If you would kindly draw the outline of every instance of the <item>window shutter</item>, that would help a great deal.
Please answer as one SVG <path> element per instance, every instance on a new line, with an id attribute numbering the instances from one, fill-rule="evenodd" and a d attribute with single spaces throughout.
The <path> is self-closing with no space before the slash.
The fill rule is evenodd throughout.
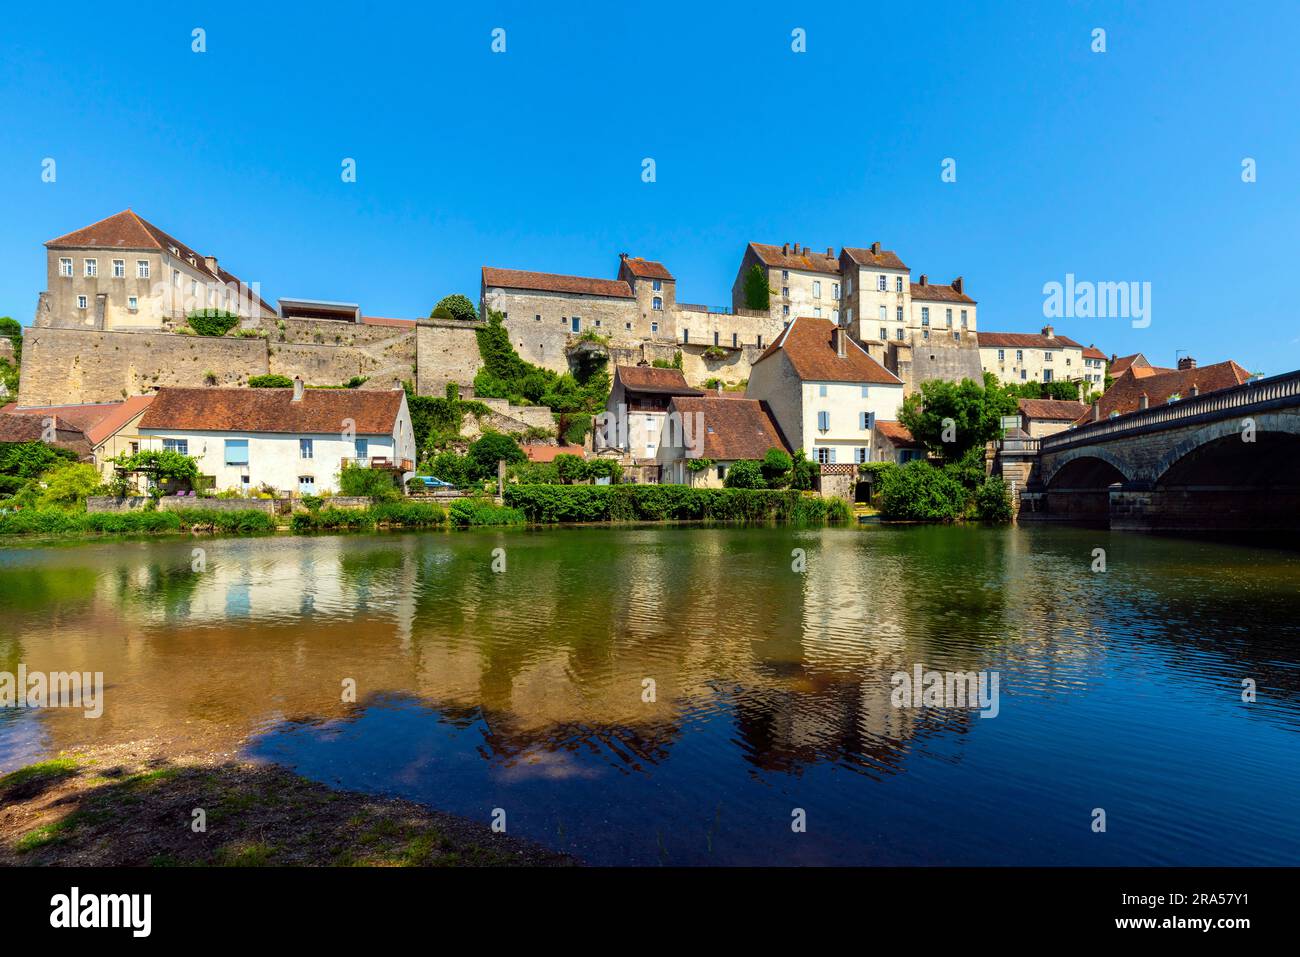
<path id="1" fill-rule="evenodd" d="M 829 460 L 830 464 L 836 464 L 836 451 L 837 451 L 835 447 L 831 447 L 829 450 Z"/>

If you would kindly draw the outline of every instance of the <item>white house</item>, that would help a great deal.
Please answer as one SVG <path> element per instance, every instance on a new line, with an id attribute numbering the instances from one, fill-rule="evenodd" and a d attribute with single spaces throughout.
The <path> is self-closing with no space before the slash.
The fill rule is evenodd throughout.
<path id="1" fill-rule="evenodd" d="M 875 425 L 878 420 L 895 420 L 903 400 L 904 382 L 869 356 L 843 328 L 826 319 L 799 316 L 752 365 L 746 396 L 766 402 L 784 436 L 794 449 L 803 449 L 810 459 L 824 465 L 871 461 Z"/>
<path id="2" fill-rule="evenodd" d="M 595 452 L 618 450 L 631 457 L 633 463 L 655 461 L 663 430 L 664 420 L 673 397 L 703 396 L 703 392 L 688 386 L 680 369 L 619 365 L 616 369 L 603 423 L 595 432 Z"/>
<path id="3" fill-rule="evenodd" d="M 740 460 L 761 461 L 770 449 L 791 450 L 763 403 L 754 399 L 730 398 L 715 395 L 673 396 L 664 424 L 662 438 L 656 453 L 662 483 L 691 485 L 697 487 L 722 487 L 730 467 Z"/>
<path id="4" fill-rule="evenodd" d="M 338 475 L 346 463 L 391 469 L 404 483 L 414 472 L 416 449 L 406 394 L 399 386 L 390 390 L 331 389 L 305 389 L 300 379 L 290 389 L 200 388 L 161 388 L 138 424 L 143 448 L 173 450 L 196 458 L 200 473 L 215 477 L 215 489 L 251 491 L 266 485 L 276 490 L 312 494 L 338 491 Z"/>

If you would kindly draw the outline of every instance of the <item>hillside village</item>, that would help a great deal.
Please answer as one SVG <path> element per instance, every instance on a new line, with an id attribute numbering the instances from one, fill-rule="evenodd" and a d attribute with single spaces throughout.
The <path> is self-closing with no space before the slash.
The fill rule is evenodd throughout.
<path id="1" fill-rule="evenodd" d="M 1250 375 L 1235 363 L 1157 368 L 1140 355 L 1117 358 L 1044 326 L 1036 333 L 979 329 L 977 303 L 964 277 L 936 284 L 878 243 L 840 249 L 750 242 L 741 254 L 729 305 L 713 307 L 682 302 L 667 264 L 623 253 L 611 280 L 484 265 L 476 304 L 464 295 L 446 295 L 425 318 L 369 316 L 360 304 L 297 298 L 266 302 L 259 288 L 129 209 L 46 242 L 47 282 L 30 326 L 0 341 L 0 359 L 19 370 L 16 394 L 0 411 L 0 442 L 46 441 L 72 451 L 121 495 L 156 485 L 149 468 L 124 468 L 165 452 L 195 460 L 199 495 L 303 498 L 341 494 L 344 471 L 381 472 L 401 491 L 493 486 L 496 460 L 509 464 L 508 482 L 578 481 L 723 487 L 783 484 L 853 500 L 872 465 L 936 458 L 935 442 L 904 423 L 967 380 L 976 391 L 999 389 L 998 427 L 1036 438 L 1185 394 L 1237 385 Z M 470 449 L 487 437 L 498 458 L 468 466 Z"/>

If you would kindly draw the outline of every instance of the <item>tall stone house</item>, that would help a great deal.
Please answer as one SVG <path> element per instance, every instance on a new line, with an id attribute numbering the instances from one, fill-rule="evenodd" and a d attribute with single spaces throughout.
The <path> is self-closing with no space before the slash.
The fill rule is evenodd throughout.
<path id="1" fill-rule="evenodd" d="M 1053 326 L 1046 324 L 1039 333 L 978 332 L 977 336 L 983 369 L 996 375 L 1002 383 L 1051 382 L 1080 381 L 1088 388 L 1084 391 L 1101 391 L 1106 373 L 1106 358 L 1104 353 L 1092 345 L 1086 347 L 1071 338 L 1057 334 Z"/>

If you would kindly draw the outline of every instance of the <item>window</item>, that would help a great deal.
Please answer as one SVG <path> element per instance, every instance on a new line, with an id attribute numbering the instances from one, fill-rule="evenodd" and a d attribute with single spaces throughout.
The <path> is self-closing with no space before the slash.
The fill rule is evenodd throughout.
<path id="1" fill-rule="evenodd" d="M 84 295 L 78 295 L 77 298 L 77 307 L 80 309 L 84 309 L 88 308 L 88 298 Z"/>
<path id="2" fill-rule="evenodd" d="M 896 322 L 902 323 L 904 319 L 903 307 L 901 305 L 896 307 Z"/>
<path id="3" fill-rule="evenodd" d="M 859 430 L 868 430 L 872 427 L 873 423 L 872 413 L 865 411 L 861 411 L 859 414 Z"/>
<path id="4" fill-rule="evenodd" d="M 821 285 L 820 281 L 813 281 L 813 298 L 817 299 L 821 299 Z"/>
<path id="5" fill-rule="evenodd" d="M 150 264 L 148 260 L 137 260 L 137 278 L 144 279 L 148 279 L 150 276 Z"/>
<path id="6" fill-rule="evenodd" d="M 59 275 L 63 277 L 72 277 L 73 273 L 73 262 L 72 258 L 66 257 L 61 257 L 59 261 Z"/>
<path id="7" fill-rule="evenodd" d="M 299 488 L 300 494 L 307 495 L 311 495 L 315 493 L 315 484 L 314 477 L 309 475 L 298 476 Z"/>
<path id="8" fill-rule="evenodd" d="M 879 319 L 882 323 L 887 321 L 888 317 L 888 313 L 887 306 L 881 305 L 879 308 Z"/>
<path id="9" fill-rule="evenodd" d="M 1027 375 L 1026 370 L 1022 368 L 1020 371 L 1020 379 L 1023 381 L 1027 379 Z"/>
<path id="10" fill-rule="evenodd" d="M 859 447 L 855 449 L 855 461 L 860 464 L 869 461 L 869 449 L 865 447 Z"/>
<path id="11" fill-rule="evenodd" d="M 540 322 L 542 318 L 540 314 L 535 314 L 535 321 Z"/>
<path id="12" fill-rule="evenodd" d="M 1048 363 L 1052 361 L 1053 353 L 1050 351 L 1044 351 L 1043 358 L 1044 363 Z"/>
<path id="13" fill-rule="evenodd" d="M 763 340 L 761 334 L 757 336 L 757 346 L 759 349 L 763 348 Z"/>
<path id="14" fill-rule="evenodd" d="M 821 317 L 821 307 L 814 307 L 814 317 Z"/>
<path id="15" fill-rule="evenodd" d="M 595 322 L 595 326 L 596 328 L 600 328 L 602 324 L 602 320 L 596 318 Z"/>
<path id="16" fill-rule="evenodd" d="M 783 317 L 788 317 L 790 314 L 790 309 L 788 305 L 782 306 L 782 313 Z"/>
<path id="17" fill-rule="evenodd" d="M 960 331 L 954 330 L 952 334 L 954 342 L 960 342 Z"/>
<path id="18" fill-rule="evenodd" d="M 164 450 L 184 455 L 188 455 L 188 439 L 164 438 L 163 443 Z"/>
<path id="19" fill-rule="evenodd" d="M 789 277 L 789 270 L 782 270 L 782 281 L 788 281 Z"/>
<path id="20" fill-rule="evenodd" d="M 354 443 L 355 449 L 355 457 L 359 460 L 363 460 L 367 459 L 369 455 L 368 450 L 368 439 L 364 438 L 356 438 Z"/>
<path id="21" fill-rule="evenodd" d="M 134 296 L 128 296 L 127 302 L 129 311 L 133 312 L 138 311 L 138 297 Z"/>
<path id="22" fill-rule="evenodd" d="M 1018 349 L 1016 352 L 1016 363 L 1023 363 L 1023 350 Z"/>
<path id="23" fill-rule="evenodd" d="M 929 340 L 930 331 L 927 327 L 922 330 L 922 336 L 923 340 Z"/>
<path id="24" fill-rule="evenodd" d="M 249 489 L 251 485 L 251 476 L 247 473 L 240 474 L 240 485 L 245 491 Z"/>
<path id="25" fill-rule="evenodd" d="M 896 278 L 896 292 L 903 293 L 903 278 L 900 276 Z"/>
<path id="26" fill-rule="evenodd" d="M 659 322 L 651 322 L 651 328 L 652 334 L 658 334 L 659 330 Z"/>
<path id="27" fill-rule="evenodd" d="M 967 311 L 963 308 L 960 315 L 962 329 L 967 328 Z"/>
<path id="28" fill-rule="evenodd" d="M 997 358 L 999 363 L 1005 363 L 1005 349 L 997 349 Z"/>
<path id="29" fill-rule="evenodd" d="M 782 286 L 782 298 L 789 298 L 789 286 Z"/>
<path id="30" fill-rule="evenodd" d="M 820 464 L 828 464 L 834 461 L 833 450 L 826 447 L 815 447 L 816 461 Z"/>
<path id="31" fill-rule="evenodd" d="M 580 333 L 581 321 L 579 316 L 572 316 L 570 321 L 571 327 L 571 331 L 574 333 Z"/>
<path id="32" fill-rule="evenodd" d="M 1067 356 L 1065 360 L 1065 365 L 1070 366 L 1072 361 L 1070 357 Z"/>
<path id="33" fill-rule="evenodd" d="M 655 279 L 652 283 L 652 289 L 655 291 L 659 291 L 662 289 L 662 285 L 661 280 Z"/>
<path id="34" fill-rule="evenodd" d="M 835 300 L 839 300 L 841 297 L 840 283 L 832 283 L 832 298 Z"/>
<path id="35" fill-rule="evenodd" d="M 682 342 L 685 344 L 689 342 L 689 329 L 683 327 L 682 334 Z"/>
<path id="36" fill-rule="evenodd" d="M 249 459 L 248 439 L 226 439 L 225 444 L 225 462 L 226 466 L 235 465 L 249 465 Z"/>
<path id="37" fill-rule="evenodd" d="M 847 294 L 851 296 L 853 294 L 854 284 L 854 278 L 850 275 L 847 280 Z"/>
<path id="38" fill-rule="evenodd" d="M 173 279 L 173 285 L 176 289 L 181 287 L 181 274 L 178 270 L 173 269 L 172 273 Z"/>
<path id="39" fill-rule="evenodd" d="M 718 479 L 725 479 L 727 470 L 727 467 L 724 465 L 717 465 L 716 472 Z"/>
<path id="40" fill-rule="evenodd" d="M 846 315 L 847 321 L 850 325 L 853 321 L 853 307 L 850 306 L 847 310 Z"/>
<path id="41" fill-rule="evenodd" d="M 97 277 L 97 260 L 88 258 L 83 260 L 84 266 L 84 277 Z"/>
<path id="42" fill-rule="evenodd" d="M 1053 370 L 1049 369 L 1045 369 L 1043 373 L 1043 379 L 1044 383 L 1049 383 L 1053 381 Z"/>
<path id="43" fill-rule="evenodd" d="M 896 340 L 901 341 L 904 339 L 904 328 L 898 327 L 896 330 Z"/>
<path id="44" fill-rule="evenodd" d="M 819 397 L 826 397 L 828 394 L 828 386 L 825 384 L 821 384 L 818 386 L 818 390 Z"/>
<path id="45" fill-rule="evenodd" d="M 732 338 L 732 348 L 738 348 L 738 334 L 733 331 Z"/>
<path id="46" fill-rule="evenodd" d="M 632 328 L 632 323 L 630 322 L 625 322 L 625 329 L 630 331 Z"/>
<path id="47" fill-rule="evenodd" d="M 887 276 L 882 274 L 878 278 L 878 291 L 887 291 Z"/>
<path id="48" fill-rule="evenodd" d="M 657 296 L 653 298 L 653 309 L 656 311 L 662 311 L 663 307 L 663 301 L 661 297 Z"/>
<path id="49" fill-rule="evenodd" d="M 861 389 L 861 398 L 868 399 L 868 386 L 862 384 Z"/>
<path id="50" fill-rule="evenodd" d="M 825 410 L 820 410 L 817 414 L 818 430 L 824 433 L 829 430 L 829 412 Z"/>
<path id="51" fill-rule="evenodd" d="M 125 278 L 126 269 L 125 268 L 125 260 L 119 259 L 114 259 L 112 262 L 112 274 L 113 278 Z"/>
<path id="52" fill-rule="evenodd" d="M 300 459 L 309 460 L 314 457 L 314 449 L 313 440 L 309 438 L 299 439 L 299 447 Z"/>
<path id="53" fill-rule="evenodd" d="M 880 337 L 881 341 L 887 341 L 889 337 L 888 336 L 888 331 L 886 327 L 880 327 Z"/>
<path id="54" fill-rule="evenodd" d="M 718 331 L 714 331 L 713 336 L 713 343 L 714 347 L 719 345 L 719 339 L 720 335 Z"/>
<path id="55" fill-rule="evenodd" d="M 929 307 L 922 307 L 921 312 L 921 320 L 922 326 L 928 326 L 930 321 L 929 312 Z"/>

